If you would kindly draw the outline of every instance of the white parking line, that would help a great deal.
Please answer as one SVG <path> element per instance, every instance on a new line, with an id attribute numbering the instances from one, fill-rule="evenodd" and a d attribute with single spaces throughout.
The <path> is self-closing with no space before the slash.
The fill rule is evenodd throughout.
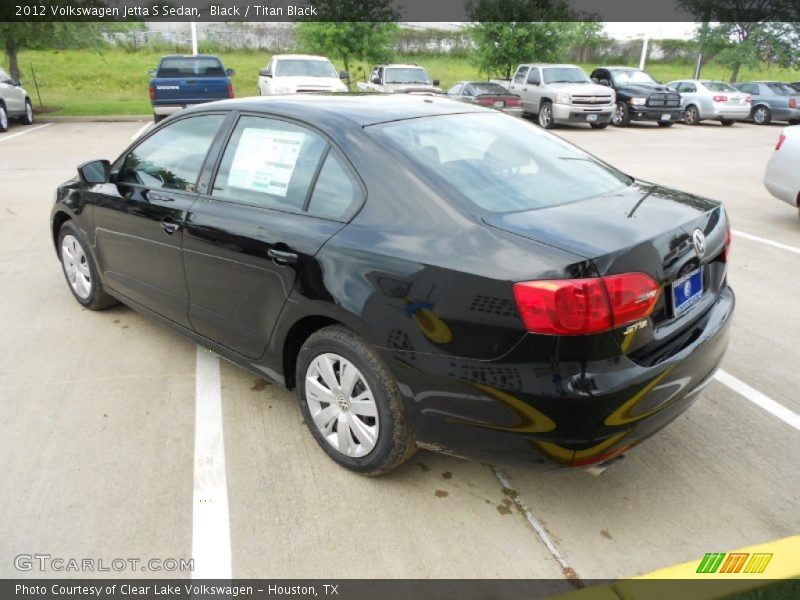
<path id="1" fill-rule="evenodd" d="M 23 131 L 14 134 L 8 135 L 4 135 L 0 136 L 0 142 L 8 141 L 9 140 L 41 129 L 49 126 L 54 123 L 47 123 L 36 127 L 26 129 Z"/>
<path id="2" fill-rule="evenodd" d="M 151 124 L 152 123 L 147 123 L 143 126 L 136 132 L 131 136 L 130 140 L 135 140 L 139 138 Z"/>
<path id="3" fill-rule="evenodd" d="M 791 410 L 760 392 L 754 388 L 723 370 L 719 369 L 715 375 L 715 379 L 722 383 L 743 397 L 786 423 L 800 432 L 800 415 Z"/>
<path id="4" fill-rule="evenodd" d="M 798 254 L 800 254 L 800 247 L 793 246 L 774 241 L 747 233 L 737 230 L 732 230 L 732 233 L 737 236 L 753 241 L 781 249 Z"/>
<path id="5" fill-rule="evenodd" d="M 194 563 L 193 579 L 230 579 L 232 572 L 230 528 L 223 430 L 219 359 L 213 352 L 197 346 L 196 375 L 193 515 L 192 552 Z"/>

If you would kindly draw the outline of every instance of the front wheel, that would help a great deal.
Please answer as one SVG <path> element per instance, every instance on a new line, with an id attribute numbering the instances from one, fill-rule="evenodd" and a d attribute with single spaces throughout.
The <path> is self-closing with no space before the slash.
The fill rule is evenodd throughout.
<path id="1" fill-rule="evenodd" d="M 166 115 L 161 115 L 153 113 L 155 114 L 153 116 L 154 124 L 157 124 L 162 121 L 166 118 Z"/>
<path id="2" fill-rule="evenodd" d="M 605 122 L 601 123 L 590 123 L 590 127 L 594 129 L 604 129 L 608 127 L 609 123 L 610 122 Z"/>
<path id="3" fill-rule="evenodd" d="M 58 249 L 63 271 L 70 290 L 77 301 L 83 306 L 91 310 L 101 310 L 118 303 L 115 299 L 104 292 L 101 285 L 97 269 L 90 253 L 86 250 L 87 246 L 79 229 L 71 221 L 67 221 L 60 229 L 58 239 Z"/>
<path id="4" fill-rule="evenodd" d="M 553 129 L 555 125 L 553 114 L 552 106 L 552 102 L 544 102 L 540 107 L 538 115 L 538 122 L 541 127 L 545 129 Z"/>
<path id="5" fill-rule="evenodd" d="M 660 127 L 669 128 L 667 127 L 672 127 L 674 123 L 670 121 L 671 122 L 667 122 L 659 121 L 658 124 Z"/>
<path id="6" fill-rule="evenodd" d="M 351 470 L 367 475 L 379 475 L 396 468 L 414 454 L 416 446 L 406 418 L 402 399 L 395 379 L 374 350 L 350 330 L 341 326 L 331 326 L 322 329 L 310 336 L 300 350 L 297 361 L 297 393 L 303 417 L 319 446 L 337 463 Z"/>
<path id="7" fill-rule="evenodd" d="M 25 125 L 29 125 L 33 124 L 34 120 L 34 116 L 33 112 L 32 105 L 29 99 L 25 99 L 25 111 L 23 116 L 20 121 Z"/>
<path id="8" fill-rule="evenodd" d="M 629 125 L 631 120 L 629 110 L 627 104 L 622 101 L 616 103 L 614 111 L 612 115 L 612 122 L 615 127 L 624 127 Z"/>
<path id="9" fill-rule="evenodd" d="M 7 112 L 4 105 L 0 104 L 0 133 L 8 131 L 8 119 Z"/>
<path id="10" fill-rule="evenodd" d="M 788 123 L 791 125 L 796 125 L 800 124 L 800 119 L 789 119 Z"/>
<path id="11" fill-rule="evenodd" d="M 688 125 L 699 125 L 700 121 L 700 116 L 699 111 L 696 106 L 690 105 L 685 109 L 684 116 L 684 123 Z"/>
<path id="12" fill-rule="evenodd" d="M 732 126 L 735 122 L 734 120 L 728 119 L 721 119 L 721 121 L 720 121 L 722 126 Z"/>

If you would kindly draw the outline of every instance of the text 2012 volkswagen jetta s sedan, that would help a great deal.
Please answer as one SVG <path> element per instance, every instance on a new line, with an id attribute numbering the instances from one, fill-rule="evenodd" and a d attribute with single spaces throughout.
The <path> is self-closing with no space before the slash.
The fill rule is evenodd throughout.
<path id="1" fill-rule="evenodd" d="M 734 298 L 725 278 L 730 227 L 723 207 L 717 202 L 636 180 L 539 128 L 491 110 L 432 97 L 284 97 L 232 100 L 186 109 L 132 144 L 115 162 L 97 161 L 79 166 L 79 176 L 60 187 L 52 214 L 52 234 L 71 292 L 82 306 L 99 310 L 119 300 L 169 325 L 251 371 L 296 389 L 303 416 L 319 445 L 339 464 L 364 473 L 379 474 L 399 465 L 419 447 L 496 462 L 575 466 L 606 463 L 679 416 L 710 380 L 725 351 Z"/>

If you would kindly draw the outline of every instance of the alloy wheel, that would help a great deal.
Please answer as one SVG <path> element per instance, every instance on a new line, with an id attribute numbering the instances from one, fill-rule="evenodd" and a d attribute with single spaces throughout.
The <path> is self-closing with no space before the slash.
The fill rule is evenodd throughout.
<path id="1" fill-rule="evenodd" d="M 614 108 L 612 115 L 612 121 L 615 126 L 619 126 L 622 122 L 623 118 L 623 113 L 624 109 L 619 102 L 617 103 Z"/>
<path id="2" fill-rule="evenodd" d="M 539 123 L 541 127 L 545 128 L 549 128 L 552 120 L 552 112 L 549 106 L 545 105 L 546 106 L 541 107 L 539 114 Z"/>
<path id="3" fill-rule="evenodd" d="M 8 125 L 8 121 L 7 114 L 5 110 L 1 105 L 0 107 L 0 130 L 6 131 L 5 130 L 7 129 Z"/>
<path id="4" fill-rule="evenodd" d="M 63 266 L 67 279 L 75 294 L 83 300 L 88 299 L 92 291 L 92 280 L 91 273 L 86 255 L 82 247 L 78 241 L 74 236 L 68 234 L 63 238 L 61 248 L 61 258 Z"/>
<path id="5" fill-rule="evenodd" d="M 33 119 L 33 113 L 31 104 L 28 102 L 26 102 L 26 119 L 28 123 L 32 123 Z"/>
<path id="6" fill-rule="evenodd" d="M 307 369 L 305 384 L 305 396 L 310 414 L 318 431 L 331 447 L 348 457 L 355 458 L 366 456 L 375 448 L 380 431 L 378 409 L 374 396 L 364 376 L 354 364 L 342 356 L 332 353 L 323 353 L 314 358 Z"/>
<path id="7" fill-rule="evenodd" d="M 758 124 L 763 124 L 766 120 L 766 116 L 767 114 L 765 108 L 758 108 L 754 114 L 754 121 Z"/>

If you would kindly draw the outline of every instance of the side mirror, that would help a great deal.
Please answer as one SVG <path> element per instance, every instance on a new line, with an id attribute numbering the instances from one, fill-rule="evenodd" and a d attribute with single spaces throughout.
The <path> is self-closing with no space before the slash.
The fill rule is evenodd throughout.
<path id="1" fill-rule="evenodd" d="M 349 71 L 345 70 L 343 70 L 339 72 L 339 78 L 341 79 L 345 79 L 349 80 L 350 78 L 350 76 Z"/>
<path id="2" fill-rule="evenodd" d="M 268 69 L 262 69 L 259 71 L 259 75 L 265 77 L 271 77 L 272 75 L 270 70 Z"/>
<path id="3" fill-rule="evenodd" d="M 92 184 L 109 183 L 111 167 L 109 160 L 94 160 L 82 164 L 77 168 L 80 179 L 85 183 Z"/>
<path id="4" fill-rule="evenodd" d="M 148 72 L 148 73 L 150 77 L 156 77 L 157 73 L 157 69 L 150 69 Z"/>
<path id="5" fill-rule="evenodd" d="M 437 86 L 437 88 L 440 84 L 440 80 L 438 79 L 434 79 L 432 82 L 433 86 Z"/>
<path id="6" fill-rule="evenodd" d="M 600 79 L 599 82 L 599 84 L 607 87 L 610 87 L 610 83 L 608 79 Z"/>
<path id="7" fill-rule="evenodd" d="M 21 81 L 18 79 L 14 79 L 13 78 L 12 83 L 15 87 L 21 87 Z"/>
<path id="8" fill-rule="evenodd" d="M 231 68 L 227 68 L 229 69 L 226 69 L 226 74 L 228 77 L 233 76 L 236 74 L 235 70 Z"/>

